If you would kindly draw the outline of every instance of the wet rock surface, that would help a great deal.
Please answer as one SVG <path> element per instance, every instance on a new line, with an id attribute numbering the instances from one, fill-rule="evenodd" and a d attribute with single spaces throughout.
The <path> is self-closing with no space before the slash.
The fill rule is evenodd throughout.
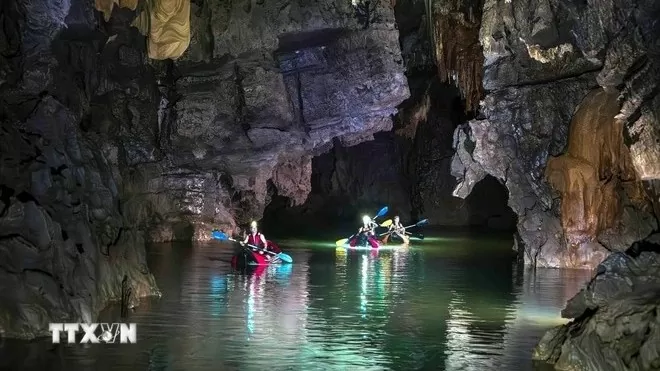
<path id="1" fill-rule="evenodd" d="M 392 128 L 391 116 L 396 112 L 396 106 L 409 95 L 398 44 L 398 33 L 394 27 L 392 9 L 379 7 L 379 21 L 364 29 L 355 18 L 352 6 L 340 2 L 327 8 L 314 5 L 265 3 L 256 5 L 247 11 L 236 4 L 226 9 L 208 2 L 192 24 L 208 22 L 209 27 L 193 29 L 193 42 L 189 57 L 177 62 L 172 90 L 179 97 L 166 116 L 177 119 L 162 122 L 162 132 L 170 133 L 166 138 L 169 162 L 189 171 L 220 180 L 215 191 L 201 192 L 212 201 L 196 201 L 200 205 L 208 205 L 205 212 L 198 208 L 189 212 L 194 216 L 185 219 L 194 223 L 215 223 L 226 229 L 260 218 L 269 199 L 269 183 L 279 195 L 288 198 L 292 206 L 304 202 L 310 189 L 310 156 L 326 150 L 336 141 L 348 146 L 373 138 L 373 133 Z M 203 49 L 201 40 L 214 40 L 209 49 Z M 224 24 L 215 22 L 217 17 L 226 20 Z"/>
<path id="2" fill-rule="evenodd" d="M 48 335 L 48 322 L 91 321 L 110 300 L 118 300 L 128 288 L 132 295 L 128 306 L 136 305 L 140 296 L 157 295 L 159 291 L 144 261 L 145 241 L 208 239 L 208 231 L 217 227 L 231 232 L 237 224 L 260 218 L 270 198 L 268 188 L 273 187 L 294 206 L 305 201 L 310 189 L 311 156 L 325 150 L 335 141 L 353 144 L 372 138 L 374 133 L 390 129 L 397 105 L 409 96 L 391 7 L 383 4 L 365 28 L 349 1 L 326 5 L 289 2 L 226 3 L 221 1 L 199 1 L 192 3 L 190 46 L 179 60 L 149 60 L 144 37 L 131 24 L 136 18 L 135 6 L 113 8 L 108 18 L 84 1 L 56 2 L 35 0 L 30 2 L 4 1 L 0 7 L 3 28 L 0 34 L 0 189 L 0 329 L 5 336 L 27 338 Z"/>
<path id="3" fill-rule="evenodd" d="M 464 197 L 486 173 L 503 181 L 509 192 L 509 204 L 518 217 L 518 246 L 527 264 L 548 267 L 594 268 L 612 251 L 622 251 L 633 241 L 643 238 L 658 227 L 657 216 L 653 211 L 653 197 L 646 192 L 634 192 L 638 199 L 629 195 L 631 186 L 654 179 L 657 145 L 650 146 L 650 138 L 657 137 L 659 122 L 653 107 L 657 104 L 660 59 L 658 55 L 658 23 L 649 20 L 659 14 L 659 3 L 649 1 L 595 3 L 578 3 L 571 1 L 542 1 L 523 3 L 490 0 L 485 2 L 480 37 L 485 57 L 483 84 L 488 93 L 481 103 L 481 116 L 456 129 L 456 153 L 452 170 L 461 182 L 455 189 L 455 196 Z M 635 170 L 634 181 L 618 175 L 614 168 L 623 164 L 606 165 L 596 176 L 594 186 L 600 189 L 611 188 L 618 206 L 607 228 L 578 236 L 569 228 L 567 220 L 592 220 L 595 215 L 582 207 L 588 203 L 589 191 L 584 192 L 585 200 L 567 196 L 571 191 L 562 194 L 548 183 L 546 169 L 549 158 L 564 154 L 569 143 L 573 115 L 588 94 L 597 89 L 603 89 L 619 97 L 616 121 L 622 124 L 625 143 L 630 150 L 630 163 Z M 562 210 L 583 210 L 580 214 L 562 215 Z M 586 161 L 587 165 L 600 169 L 599 164 Z M 594 153 L 608 146 L 588 149 Z M 608 152 L 594 157 L 610 158 Z M 601 125 L 615 125 L 613 120 Z"/>
<path id="4" fill-rule="evenodd" d="M 557 369 L 606 370 L 660 370 L 660 320 L 658 316 L 660 304 L 660 241 L 657 237 L 634 243 L 627 251 L 613 253 L 598 266 L 595 275 L 587 287 L 570 300 L 562 313 L 562 317 L 574 319 L 569 323 L 558 327 L 546 333 L 534 351 L 534 359 L 554 364 Z"/>

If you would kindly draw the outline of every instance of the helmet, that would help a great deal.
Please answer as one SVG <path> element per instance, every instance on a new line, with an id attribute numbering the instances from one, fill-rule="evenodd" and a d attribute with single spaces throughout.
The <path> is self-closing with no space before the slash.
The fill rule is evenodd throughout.
<path id="1" fill-rule="evenodd" d="M 362 219 L 364 224 L 367 224 L 371 222 L 371 218 L 369 216 L 365 215 L 364 215 Z"/>

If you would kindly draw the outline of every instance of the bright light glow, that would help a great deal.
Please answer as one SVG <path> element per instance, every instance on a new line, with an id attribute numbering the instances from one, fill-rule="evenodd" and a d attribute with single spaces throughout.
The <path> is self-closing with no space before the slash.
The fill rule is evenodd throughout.
<path id="1" fill-rule="evenodd" d="M 367 292 L 368 284 L 367 286 L 368 278 L 368 263 L 367 255 L 362 255 L 361 268 L 361 288 L 360 303 L 360 307 L 362 314 L 362 318 L 366 318 L 367 306 Z"/>
<path id="2" fill-rule="evenodd" d="M 251 282 L 249 286 L 247 305 L 247 322 L 248 336 L 248 340 L 250 339 L 250 335 L 254 333 L 255 327 L 255 319 L 254 321 L 255 313 L 255 289 L 254 280 L 250 280 Z"/>
<path id="3" fill-rule="evenodd" d="M 371 222 L 371 218 L 367 215 L 364 215 L 362 219 L 365 224 L 369 223 Z"/>
<path id="4" fill-rule="evenodd" d="M 530 57 L 542 63 L 548 63 L 555 60 L 560 59 L 566 54 L 570 54 L 573 52 L 573 48 L 572 44 L 565 43 L 551 48 L 545 49 L 542 48 L 538 45 L 529 45 L 525 43 Z M 521 39 L 521 41 L 525 41 Z"/>

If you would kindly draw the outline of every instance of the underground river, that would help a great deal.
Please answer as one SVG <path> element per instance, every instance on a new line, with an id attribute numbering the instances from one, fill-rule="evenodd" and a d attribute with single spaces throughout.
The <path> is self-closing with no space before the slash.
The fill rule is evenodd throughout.
<path id="1" fill-rule="evenodd" d="M 591 276 L 588 271 L 538 269 L 534 271 L 517 267 L 510 248 L 512 241 L 507 237 L 474 237 L 455 233 L 431 236 L 405 250 L 370 252 L 336 250 L 332 242 L 279 240 L 281 247 L 294 258 L 294 265 L 267 268 L 262 274 L 248 276 L 232 272 L 228 263 L 233 246 L 218 242 L 196 245 L 162 244 L 148 248 L 151 268 L 163 293 L 162 298 L 147 300 L 125 320 L 118 319 L 119 311 L 112 308 L 104 312 L 100 322 L 137 322 L 137 344 L 51 345 L 49 339 L 29 343 L 5 340 L 0 351 L 0 368 L 18 370 L 331 370 L 340 369 L 365 370 L 540 370 L 531 361 L 531 351 L 546 330 L 561 323 L 560 310 Z"/>

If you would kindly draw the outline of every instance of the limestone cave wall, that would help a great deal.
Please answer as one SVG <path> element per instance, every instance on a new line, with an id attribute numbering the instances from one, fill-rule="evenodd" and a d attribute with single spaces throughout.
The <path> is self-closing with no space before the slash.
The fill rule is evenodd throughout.
<path id="1" fill-rule="evenodd" d="M 460 181 L 454 193 L 459 197 L 466 197 L 474 184 L 488 173 L 504 182 L 509 192 L 509 204 L 518 216 L 516 246 L 528 264 L 549 267 L 594 268 L 612 251 L 625 250 L 632 242 L 643 239 L 658 228 L 657 197 L 653 183 L 658 176 L 660 128 L 658 112 L 660 65 L 657 21 L 660 5 L 654 1 L 610 2 L 578 2 L 566 0 L 540 0 L 526 3 L 486 0 L 479 35 L 484 55 L 483 87 L 487 93 L 481 103 L 480 115 L 457 129 L 453 172 Z"/>
<path id="2" fill-rule="evenodd" d="M 390 206 L 391 214 L 400 214 L 403 219 L 428 218 L 433 225 L 446 226 L 487 226 L 500 229 L 515 229 L 516 217 L 506 203 L 507 196 L 503 186 L 493 178 L 483 181 L 467 199 L 453 197 L 452 192 L 457 183 L 451 172 L 454 129 L 471 118 L 481 93 L 481 68 L 483 57 L 478 37 L 481 14 L 481 2 L 437 1 L 432 3 L 422 0 L 398 0 L 394 9 L 402 56 L 411 96 L 399 106 L 392 131 L 376 135 L 374 140 L 347 147 L 339 143 L 327 152 L 313 159 L 311 193 L 305 204 L 290 208 L 288 202 L 271 203 L 267 211 L 269 225 L 285 220 L 289 227 L 293 224 L 310 227 L 328 224 L 354 226 L 361 215 L 386 205 Z M 273 194 L 278 200 L 277 191 L 273 190 Z"/>
<path id="3" fill-rule="evenodd" d="M 0 5 L 0 224 L 0 330 L 3 336 L 29 338 L 47 334 L 48 322 L 92 320 L 109 301 L 129 297 L 127 305 L 136 305 L 139 297 L 158 294 L 158 288 L 145 264 L 145 242 L 207 238 L 211 227 L 232 231 L 237 224 L 260 218 L 269 199 L 268 184 L 294 205 L 304 202 L 310 189 L 311 156 L 329 149 L 334 141 L 351 145 L 372 138 L 374 133 L 390 129 L 398 105 L 409 96 L 391 4 L 383 2 L 364 19 L 351 2 L 176 0 L 122 1 L 89 1 L 7 0 Z"/>

